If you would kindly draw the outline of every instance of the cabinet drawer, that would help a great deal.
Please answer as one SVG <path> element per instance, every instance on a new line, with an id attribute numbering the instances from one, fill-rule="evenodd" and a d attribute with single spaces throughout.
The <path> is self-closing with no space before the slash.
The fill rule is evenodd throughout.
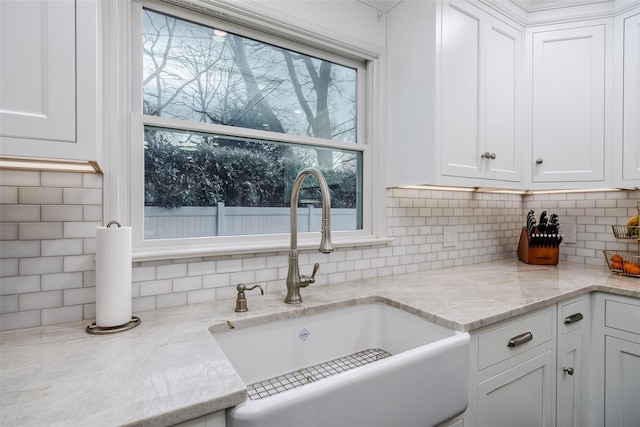
<path id="1" fill-rule="evenodd" d="M 610 300 L 606 300 L 605 305 L 605 326 L 625 331 L 636 334 L 640 334 L 640 304 L 635 304 Z"/>
<path id="2" fill-rule="evenodd" d="M 553 339 L 553 308 L 535 315 L 519 320 L 512 321 L 503 326 L 479 334 L 478 339 L 478 369 L 481 370 L 495 364 L 522 353 L 526 351 L 549 341 Z M 515 340 L 510 347 L 510 340 Z"/>
<path id="3" fill-rule="evenodd" d="M 581 299 L 572 301 L 562 302 L 559 305 L 559 313 L 558 324 L 560 325 L 559 329 L 561 334 L 565 334 L 589 325 L 590 321 L 589 316 L 589 307 L 587 299 Z"/>

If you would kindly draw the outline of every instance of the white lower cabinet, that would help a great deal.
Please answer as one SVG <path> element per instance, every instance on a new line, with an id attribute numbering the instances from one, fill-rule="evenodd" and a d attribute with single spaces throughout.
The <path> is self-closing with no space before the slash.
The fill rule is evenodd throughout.
<path id="1" fill-rule="evenodd" d="M 225 411 L 223 410 L 194 419 L 176 425 L 173 427 L 225 427 L 226 425 Z"/>
<path id="2" fill-rule="evenodd" d="M 591 328 L 590 295 L 583 296 L 558 303 L 558 341 L 556 379 L 556 425 L 564 427 L 580 427 L 584 425 L 583 420 L 589 417 L 583 416 L 584 384 L 583 379 L 588 375 Z"/>
<path id="3" fill-rule="evenodd" d="M 553 417 L 553 392 L 552 388 L 553 378 L 554 355 L 553 350 L 549 350 L 482 382 L 477 385 L 477 426 L 551 426 Z"/>
<path id="4" fill-rule="evenodd" d="M 585 421 L 585 376 L 589 375 L 591 320 L 591 296 L 587 294 L 472 332 L 472 338 L 469 405 L 463 417 L 465 426 L 489 427 L 528 426 L 576 426 L 591 425 Z"/>
<path id="5" fill-rule="evenodd" d="M 604 422 L 607 427 L 616 427 L 637 426 L 640 422 L 640 301 L 636 299 L 617 297 L 606 295 L 604 299 L 604 415 Z"/>
<path id="6" fill-rule="evenodd" d="M 605 425 L 610 426 L 637 426 L 640 421 L 640 344 L 608 336 L 605 339 L 606 354 L 605 375 Z"/>
<path id="7" fill-rule="evenodd" d="M 502 427 L 513 426 L 552 426 L 554 421 L 555 399 L 556 331 L 555 327 L 556 307 L 553 306 L 481 329 L 472 334 L 472 359 L 469 404 L 465 417 L 465 425 Z"/>

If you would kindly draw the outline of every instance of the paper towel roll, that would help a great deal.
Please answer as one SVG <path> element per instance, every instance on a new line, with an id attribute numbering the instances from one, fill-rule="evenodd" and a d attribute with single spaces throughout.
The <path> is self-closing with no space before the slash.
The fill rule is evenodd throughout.
<path id="1" fill-rule="evenodd" d="M 132 262 L 131 227 L 110 226 L 112 227 L 98 227 L 96 236 L 97 240 L 96 245 L 96 325 L 100 327 L 111 327 L 124 325 L 132 319 L 132 293 L 131 282 Z"/>

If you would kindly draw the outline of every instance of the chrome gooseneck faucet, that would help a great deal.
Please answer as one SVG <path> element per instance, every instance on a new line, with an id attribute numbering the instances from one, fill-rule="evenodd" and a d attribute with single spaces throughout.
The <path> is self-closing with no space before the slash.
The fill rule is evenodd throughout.
<path id="1" fill-rule="evenodd" d="M 285 299 L 285 303 L 290 304 L 298 304 L 302 302 L 300 292 L 300 288 L 315 282 L 315 275 L 319 268 L 319 263 L 315 264 L 311 276 L 300 275 L 299 268 L 297 242 L 297 212 L 299 193 L 302 183 L 307 176 L 312 175 L 316 178 L 320 186 L 322 197 L 322 214 L 321 241 L 319 251 L 323 253 L 329 253 L 334 250 L 331 240 L 330 217 L 330 209 L 331 205 L 328 185 L 325 178 L 319 170 L 315 168 L 306 168 L 299 173 L 296 179 L 292 190 L 290 212 L 291 219 L 290 228 L 290 245 L 288 269 L 288 273 L 286 281 L 287 291 L 287 295 Z"/>

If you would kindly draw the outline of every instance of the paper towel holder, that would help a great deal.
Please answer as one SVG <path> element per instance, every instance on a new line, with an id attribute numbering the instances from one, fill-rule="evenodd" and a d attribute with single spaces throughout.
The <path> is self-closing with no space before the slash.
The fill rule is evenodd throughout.
<path id="1" fill-rule="evenodd" d="M 141 322 L 140 318 L 136 316 L 132 316 L 130 321 L 122 325 L 107 327 L 98 326 L 95 321 L 86 327 L 85 331 L 90 334 L 96 335 L 100 335 L 111 334 L 128 330 L 138 326 Z M 112 220 L 105 226 L 108 228 L 115 224 L 120 229 L 121 225 L 118 221 Z"/>
<path id="2" fill-rule="evenodd" d="M 125 331 L 133 328 L 139 325 L 142 321 L 136 316 L 132 316 L 131 320 L 123 325 L 116 326 L 110 327 L 103 327 L 97 326 L 96 322 L 92 322 L 92 324 L 86 327 L 86 332 L 90 334 L 97 335 L 102 335 L 115 333 Z"/>

